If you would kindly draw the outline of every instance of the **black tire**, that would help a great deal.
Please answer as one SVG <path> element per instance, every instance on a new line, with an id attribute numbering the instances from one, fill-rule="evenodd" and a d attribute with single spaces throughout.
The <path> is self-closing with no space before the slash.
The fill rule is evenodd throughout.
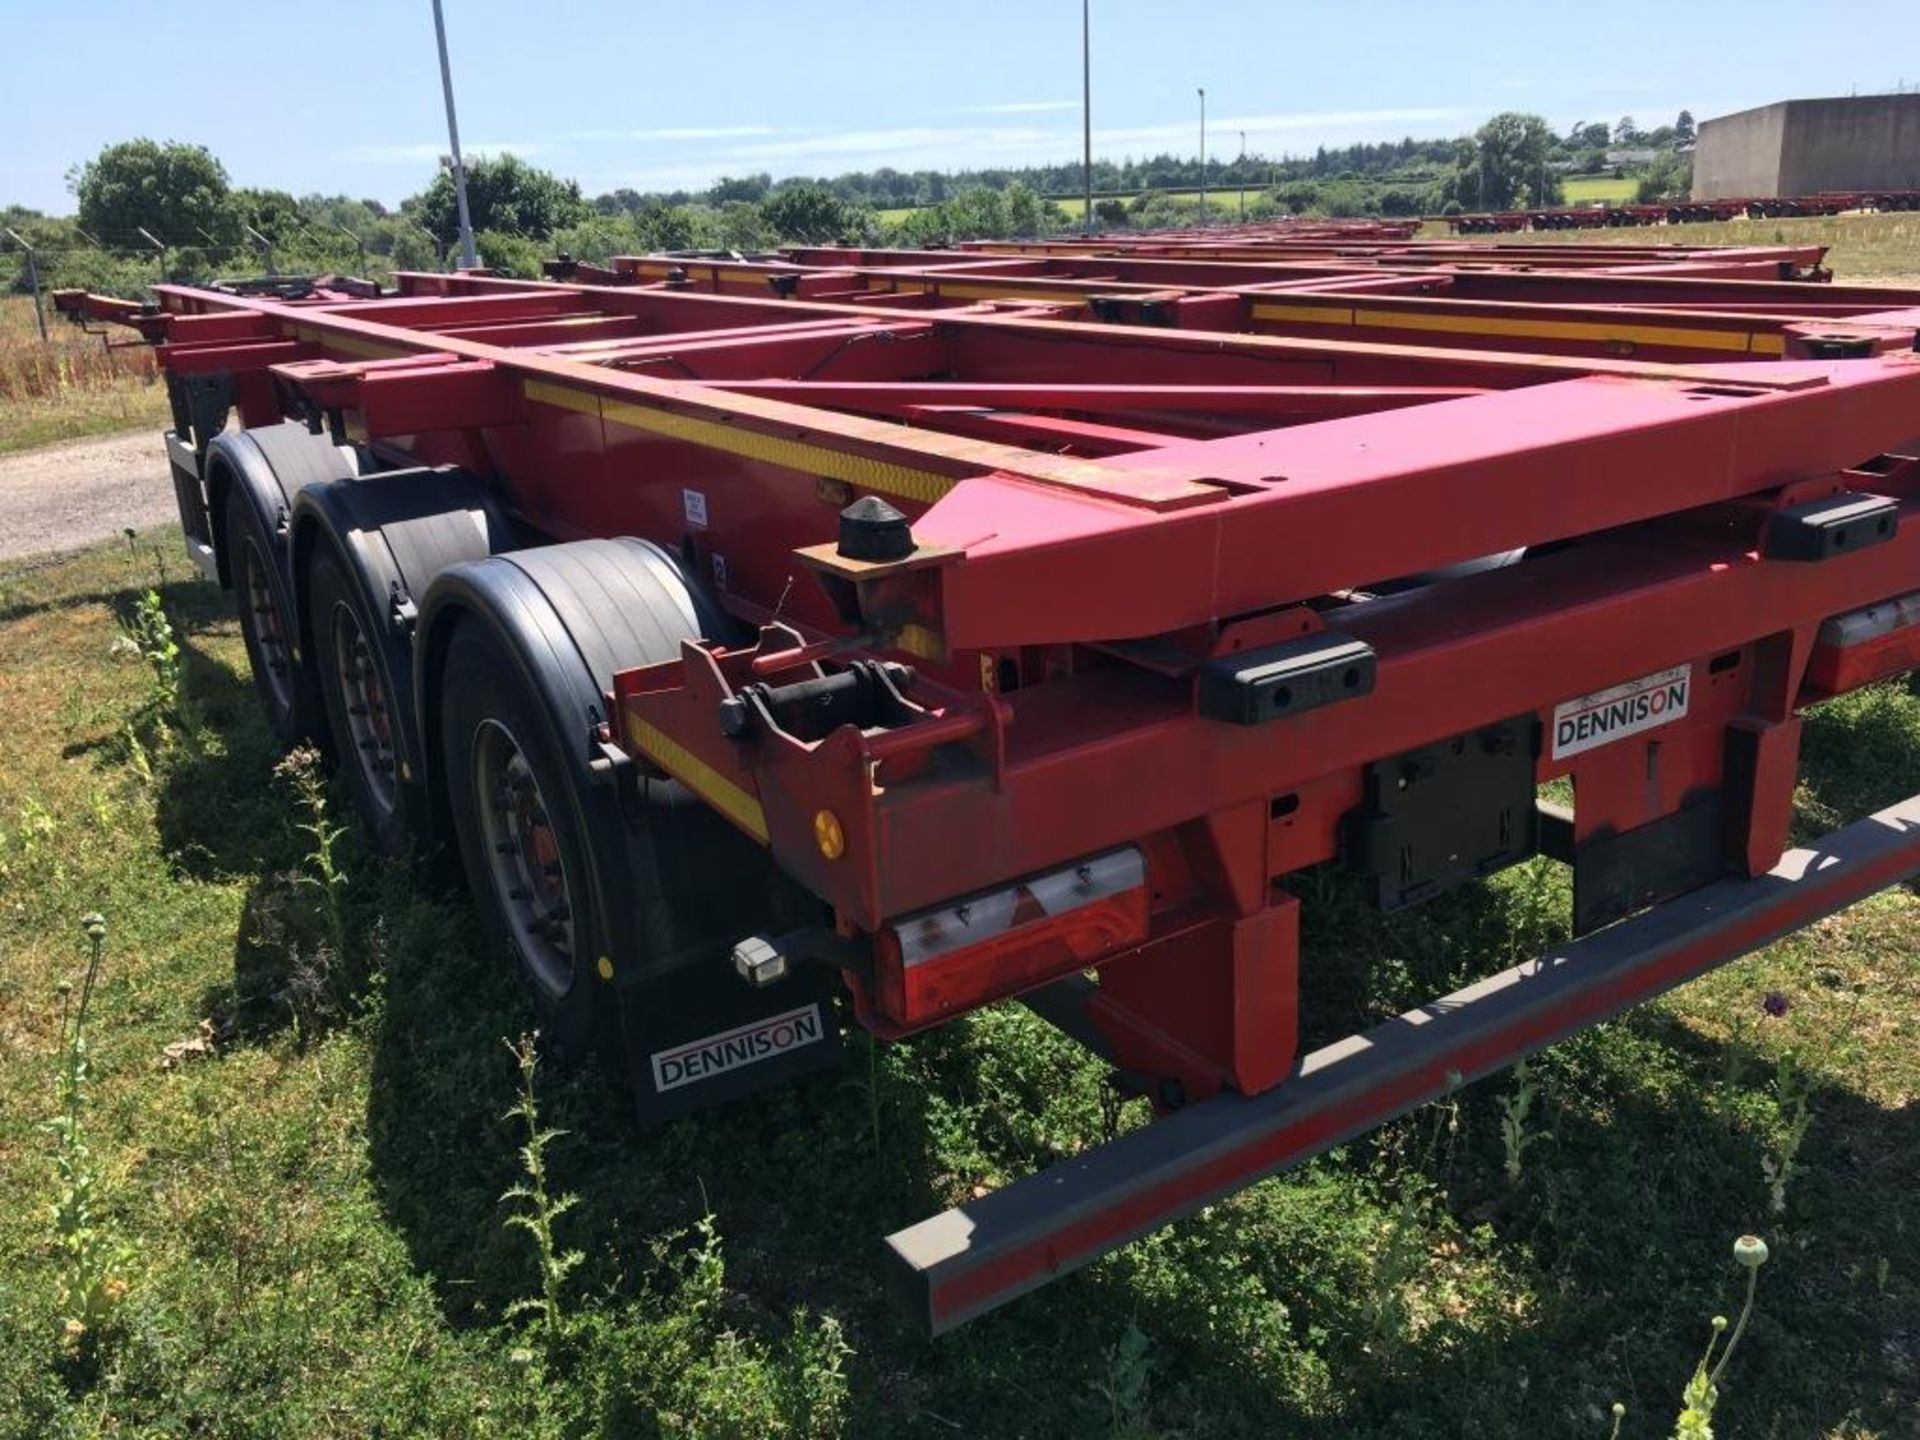
<path id="1" fill-rule="evenodd" d="M 240 483 L 234 483 L 228 492 L 225 510 L 225 540 L 242 633 L 255 688 L 270 728 L 283 743 L 291 745 L 319 737 L 324 731 L 323 714 L 311 667 L 296 658 L 294 617 L 278 567 L 277 548 Z"/>
<path id="2" fill-rule="evenodd" d="M 601 1004 L 595 964 L 611 947 L 611 924 L 600 910 L 574 772 L 555 751 L 547 717 L 502 644 L 483 624 L 463 621 L 449 639 L 442 670 L 440 749 L 450 817 L 475 905 L 488 938 L 507 953 L 530 987 L 546 1038 L 566 1055 L 582 1055 L 613 1028 L 613 1006 Z M 505 843 L 521 847 L 513 856 L 494 849 Z M 507 788 L 522 777 L 531 782 L 531 790 Z M 556 900 L 566 913 L 557 923 L 552 919 Z"/>
<path id="3" fill-rule="evenodd" d="M 416 788 L 401 777 L 401 730 L 411 719 L 401 711 L 398 697 L 411 692 L 397 687 L 389 667 L 386 648 L 378 643 L 379 629 L 339 555 L 329 545 L 318 548 L 308 572 L 306 593 L 313 674 L 323 702 L 334 755 L 368 835 L 380 854 L 401 852 L 414 832 L 420 803 Z"/>

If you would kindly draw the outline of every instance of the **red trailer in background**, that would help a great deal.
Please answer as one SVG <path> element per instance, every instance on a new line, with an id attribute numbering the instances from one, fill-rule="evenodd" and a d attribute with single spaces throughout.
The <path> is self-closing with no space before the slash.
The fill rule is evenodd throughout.
<path id="1" fill-rule="evenodd" d="M 234 587 L 260 698 L 280 735 L 324 737 L 378 842 L 457 845 L 487 930 L 522 969 L 555 1038 L 620 1048 L 644 1118 L 658 1121 L 832 1064 L 845 1023 L 893 1040 L 1015 995 L 1107 1059 L 1120 1090 L 1152 1102 L 1155 1124 L 890 1237 L 890 1254 L 925 1324 L 943 1331 L 1163 1223 L 1920 870 L 1920 795 L 1797 852 L 1786 848 L 1803 707 L 1920 666 L 1920 291 L 1822 284 L 1819 250 L 1467 246 L 1369 230 L 1279 227 L 916 252 L 798 249 L 763 257 L 657 256 L 558 266 L 555 281 L 405 273 L 395 294 L 336 280 L 162 288 L 150 307 L 65 292 L 63 311 L 131 325 L 159 348 L 175 410 L 166 440 L 188 545 L 206 574 Z M 1332 1047 L 1298 1054 L 1299 875 L 1329 862 L 1354 872 L 1381 908 L 1403 908 L 1543 852 L 1572 868 L 1576 942 Z M 1535 798 L 1558 779 L 1574 783 L 1570 810 Z"/>
<path id="2" fill-rule="evenodd" d="M 1457 234 L 1489 234 L 1667 224 L 1722 222 L 1737 219 L 1829 216 L 1852 211 L 1904 211 L 1920 208 L 1920 191 L 1832 191 L 1802 196 L 1685 200 L 1647 204 L 1573 206 L 1490 212 L 1472 212 L 1428 218 L 1434 223 L 1445 224 Z"/>

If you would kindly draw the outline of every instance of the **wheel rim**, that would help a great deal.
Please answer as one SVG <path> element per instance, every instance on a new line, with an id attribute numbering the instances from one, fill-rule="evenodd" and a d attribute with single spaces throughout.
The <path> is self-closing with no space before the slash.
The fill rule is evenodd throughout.
<path id="1" fill-rule="evenodd" d="M 351 607 L 343 603 L 335 605 L 331 619 L 331 636 L 335 674 L 340 690 L 354 762 L 370 799 L 383 817 L 393 811 L 396 801 L 396 759 L 391 705 L 378 662 Z"/>
<path id="2" fill-rule="evenodd" d="M 278 602 L 256 539 L 249 536 L 242 548 L 245 603 L 252 618 L 250 628 L 258 661 L 257 672 L 277 711 L 284 712 L 291 708 L 293 694 L 291 660 L 285 640 L 285 629 Z"/>
<path id="3" fill-rule="evenodd" d="M 473 746 L 472 785 L 490 879 L 516 949 L 538 983 L 552 994 L 562 994 L 571 984 L 575 940 L 573 910 L 564 864 L 546 800 L 516 738 L 504 724 L 490 717 L 479 725 Z"/>

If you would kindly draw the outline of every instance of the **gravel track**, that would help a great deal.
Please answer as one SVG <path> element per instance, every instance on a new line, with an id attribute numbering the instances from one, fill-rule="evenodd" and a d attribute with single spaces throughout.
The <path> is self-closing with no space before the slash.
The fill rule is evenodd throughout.
<path id="1" fill-rule="evenodd" d="M 158 433 L 144 429 L 50 446 L 0 457 L 0 562 L 69 551 L 118 535 L 129 526 L 142 529 L 178 518 L 165 451 Z"/>

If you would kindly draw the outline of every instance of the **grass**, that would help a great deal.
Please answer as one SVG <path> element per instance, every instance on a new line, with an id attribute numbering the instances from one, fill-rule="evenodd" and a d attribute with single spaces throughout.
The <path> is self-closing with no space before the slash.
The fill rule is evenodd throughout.
<path id="1" fill-rule="evenodd" d="M 1901 280 L 1920 283 L 1920 214 L 1908 212 L 1762 220 L 1737 219 L 1729 221 L 1566 232 L 1526 232 L 1496 237 L 1499 243 L 1749 245 L 1824 245 L 1830 247 L 1826 262 L 1840 283 Z M 1423 234 L 1444 234 L 1444 227 L 1428 226 Z"/>
<path id="2" fill-rule="evenodd" d="M 1596 202 L 1623 204 L 1632 201 L 1636 188 L 1636 181 L 1630 177 L 1596 176 L 1568 176 L 1563 180 L 1564 202 L 1572 206 Z"/>
<path id="3" fill-rule="evenodd" d="M 1757 1230 L 1775 1254 L 1715 1415 L 1727 1436 L 1910 1436 L 1920 1383 L 1920 898 L 1893 891 L 1534 1060 L 1523 1088 L 1499 1076 L 1181 1223 L 932 1346 L 916 1338 L 884 1300 L 877 1237 L 896 1226 L 1097 1141 L 1103 1131 L 1097 1067 L 1018 1008 L 999 1007 L 901 1047 L 854 1042 L 845 1072 L 641 1135 L 611 1075 L 525 1066 L 504 1045 L 531 1024 L 515 983 L 480 960 L 469 907 L 432 877 L 339 841 L 338 940 L 314 885 L 314 798 L 274 775 L 278 755 L 256 713 L 228 597 L 169 562 L 163 581 L 143 541 L 0 575 L 0 1093 L 0 1436 L 663 1436 L 1605 1436 L 1616 1397 L 1630 1408 L 1623 1436 L 1667 1434 L 1711 1314 L 1736 1310 L 1746 1276 L 1729 1259 L 1733 1235 Z M 1543 860 L 1399 918 L 1375 917 L 1340 875 L 1308 876 L 1307 1022 L 1315 1043 L 1527 953 L 1560 932 L 1565 875 Z M 61 1346 L 61 1264 L 52 1229 L 64 982 L 86 971 L 81 916 L 98 909 L 109 929 L 88 1028 L 91 1222 L 129 1263 L 112 1330 L 87 1357 Z M 1826 707 L 1810 720 L 1800 827 L 1809 834 L 1911 791 L 1920 772 L 1920 695 L 1889 685 Z M 146 589 L 156 587 L 178 642 L 179 699 L 128 633 Z M 1783 1214 L 1773 1214 L 1764 1164 L 1788 1142 L 1795 1104 L 1780 1087 L 1812 1086 Z M 1531 1135 L 1510 1178 L 1513 1126 Z"/>
<path id="4" fill-rule="evenodd" d="M 98 336 L 87 336 L 48 309 L 48 342 L 40 339 L 30 298 L 0 296 L 0 454 L 96 434 L 139 428 L 159 429 L 167 413 L 165 389 L 159 382 L 151 350 L 141 344 L 107 350 Z M 132 332 L 121 331 L 115 338 L 127 340 Z"/>
<path id="5" fill-rule="evenodd" d="M 1241 195 L 1249 206 L 1267 190 L 1263 187 L 1255 187 L 1240 191 L 1229 189 L 1208 191 L 1208 213 L 1216 222 L 1233 219 L 1237 213 Z M 1070 221 L 1077 224 L 1083 217 L 1085 210 L 1084 196 L 1055 197 L 1053 203 L 1059 206 Z M 876 212 L 878 218 L 885 223 L 897 223 L 917 213 L 922 207 L 883 208 Z M 1200 198 L 1197 191 L 1164 192 L 1172 204 L 1197 211 Z M 1118 198 L 1129 203 L 1135 196 L 1096 196 L 1096 205 L 1103 199 Z"/>
<path id="6" fill-rule="evenodd" d="M 1265 187 L 1252 187 L 1243 191 L 1231 189 L 1210 190 L 1207 197 L 1208 213 L 1214 221 L 1230 220 L 1237 216 L 1241 196 L 1250 207 L 1255 200 L 1266 193 Z M 1068 197 L 1054 200 L 1071 220 L 1078 223 L 1084 215 L 1085 202 L 1083 197 Z M 1166 192 L 1166 197 L 1173 205 L 1198 211 L 1200 198 L 1196 191 Z M 1114 197 L 1096 196 L 1096 206 L 1101 200 Z M 1134 197 L 1121 197 L 1130 202 Z"/>

